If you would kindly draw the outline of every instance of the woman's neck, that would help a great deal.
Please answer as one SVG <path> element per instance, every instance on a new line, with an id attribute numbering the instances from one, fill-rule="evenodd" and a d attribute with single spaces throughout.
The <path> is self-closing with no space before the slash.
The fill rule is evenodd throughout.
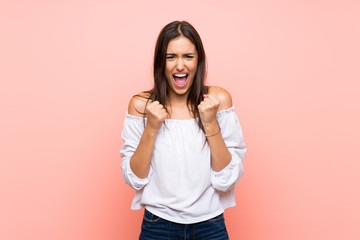
<path id="1" fill-rule="evenodd" d="M 167 106 L 166 106 L 171 116 L 170 117 L 170 118 L 179 119 L 186 119 L 193 118 L 192 114 L 189 111 L 189 107 L 191 106 L 187 106 L 187 98 L 188 94 L 184 95 L 169 96 L 169 98 Z"/>
<path id="2" fill-rule="evenodd" d="M 183 95 L 177 95 L 173 94 L 169 95 L 168 100 L 168 105 L 174 107 L 179 108 L 188 106 L 187 105 L 187 101 L 188 93 L 187 93 Z"/>

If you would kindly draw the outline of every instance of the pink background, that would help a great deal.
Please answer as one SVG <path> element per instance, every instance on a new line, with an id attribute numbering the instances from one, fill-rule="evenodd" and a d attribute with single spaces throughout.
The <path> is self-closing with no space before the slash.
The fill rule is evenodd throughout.
<path id="1" fill-rule="evenodd" d="M 43 0 L 21 1 L 2 0 L 0 4 L 0 107 L 1 111 L 0 126 L 0 239 L 9 240 L 60 240 L 137 239 L 143 212 L 129 210 L 134 191 L 123 182 L 120 164 L 121 132 L 127 104 L 131 96 L 152 86 L 151 66 L 156 37 L 163 26 L 172 20 L 188 20 L 197 28 L 203 40 L 208 59 L 208 84 L 222 86 L 232 94 L 234 105 L 242 125 L 248 150 L 244 163 L 245 174 L 236 188 L 237 206 L 226 211 L 226 220 L 231 239 L 265 240 L 330 239 L 360 239 L 359 225 L 360 219 L 360 155 L 359 150 L 360 126 L 360 82 L 360 1 L 295 0 L 211 1 L 113 1 L 87 0 L 47 1 Z"/>

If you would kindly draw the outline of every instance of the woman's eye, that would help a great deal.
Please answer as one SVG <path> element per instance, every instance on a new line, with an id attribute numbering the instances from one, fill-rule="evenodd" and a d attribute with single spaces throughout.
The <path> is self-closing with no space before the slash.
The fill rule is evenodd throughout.
<path id="1" fill-rule="evenodd" d="M 169 55 L 165 57 L 168 59 L 172 59 L 176 56 Z"/>
<path id="2" fill-rule="evenodd" d="M 186 58 L 190 59 L 194 58 L 194 56 L 186 56 Z"/>

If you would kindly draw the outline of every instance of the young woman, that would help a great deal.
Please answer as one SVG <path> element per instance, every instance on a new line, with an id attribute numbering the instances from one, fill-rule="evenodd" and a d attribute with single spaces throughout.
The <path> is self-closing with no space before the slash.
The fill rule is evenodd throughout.
<path id="1" fill-rule="evenodd" d="M 142 240 L 183 239 L 222 239 L 228 239 L 223 213 L 226 208 L 235 206 L 234 187 L 243 174 L 243 161 L 246 150 L 240 125 L 229 93 L 221 87 L 205 86 L 206 64 L 205 52 L 199 34 L 187 21 L 168 23 L 161 31 L 157 40 L 154 58 L 154 88 L 134 96 L 130 101 L 122 135 L 124 144 L 121 150 L 123 176 L 126 182 L 136 190 L 131 209 L 145 209 L 140 236 Z"/>

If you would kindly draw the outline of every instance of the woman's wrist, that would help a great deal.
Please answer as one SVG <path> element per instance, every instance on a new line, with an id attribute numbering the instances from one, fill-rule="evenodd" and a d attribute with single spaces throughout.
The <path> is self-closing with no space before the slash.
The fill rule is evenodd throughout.
<path id="1" fill-rule="evenodd" d="M 215 122 L 214 122 L 210 124 L 202 124 L 204 125 L 205 135 L 207 136 L 216 135 L 218 132 L 219 134 L 220 128 L 216 120 Z"/>
<path id="2" fill-rule="evenodd" d="M 159 130 L 158 128 L 155 128 L 151 126 L 148 124 L 145 126 L 144 133 L 145 133 L 152 137 L 156 137 Z"/>
<path id="3" fill-rule="evenodd" d="M 211 134 L 205 133 L 206 138 L 207 137 L 211 137 L 216 135 L 220 133 L 221 130 L 219 126 L 219 130 L 215 133 Z"/>

